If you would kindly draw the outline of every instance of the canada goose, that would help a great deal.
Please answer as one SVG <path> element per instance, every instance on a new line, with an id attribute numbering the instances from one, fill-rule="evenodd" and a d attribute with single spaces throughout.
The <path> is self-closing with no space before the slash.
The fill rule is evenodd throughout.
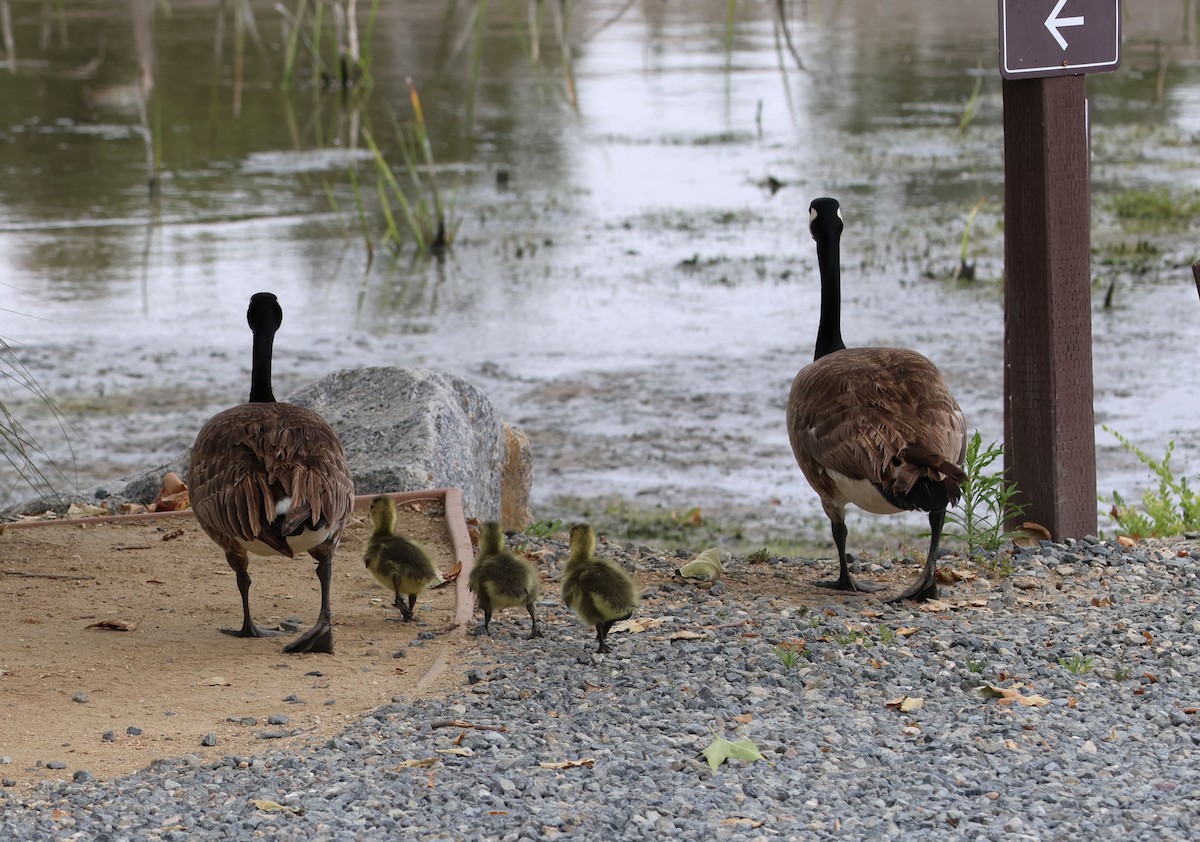
<path id="1" fill-rule="evenodd" d="M 595 627 L 599 653 L 610 652 L 606 640 L 609 631 L 616 622 L 630 618 L 639 604 L 639 592 L 636 584 L 628 574 L 611 560 L 594 557 L 596 538 L 593 527 L 587 524 L 579 524 L 572 528 L 570 534 L 570 556 L 565 566 L 561 582 L 562 601 L 587 624 Z"/>
<path id="2" fill-rule="evenodd" d="M 879 590 L 877 586 L 854 582 L 846 560 L 845 507 L 850 503 L 877 515 L 920 509 L 928 512 L 932 540 L 921 576 L 890 602 L 908 598 L 922 600 L 936 596 L 936 558 L 947 506 L 960 500 L 966 441 L 964 416 L 936 366 L 923 355 L 907 349 L 879 347 L 846 349 L 840 331 L 840 235 L 844 229 L 837 200 L 819 197 L 810 205 L 810 229 L 816 244 L 821 281 L 820 317 L 814 359 L 795 376 L 787 407 L 787 424 L 793 452 L 809 484 L 819 495 L 838 550 L 840 569 L 838 580 L 821 585 L 849 591 Z"/>
<path id="3" fill-rule="evenodd" d="M 431 581 L 437 579 L 436 568 L 422 547 L 395 532 L 397 512 L 394 500 L 387 496 L 377 496 L 371 501 L 369 511 L 373 532 L 366 545 L 363 558 L 365 566 L 382 585 L 395 593 L 394 606 L 400 609 L 403 621 L 408 622 L 414 619 L 413 611 L 417 597 Z M 407 604 L 401 599 L 402 595 L 408 596 Z"/>
<path id="4" fill-rule="evenodd" d="M 316 625 L 285 647 L 284 652 L 333 652 L 329 594 L 332 558 L 339 542 L 343 523 L 353 507 L 353 483 L 339 438 L 326 421 L 313 411 L 274 400 L 271 383 L 273 337 L 282 323 L 282 311 L 273 293 L 257 293 L 251 298 L 246 318 L 253 333 L 252 375 L 249 402 L 218 413 L 199 432 L 192 450 L 188 480 L 195 517 L 207 535 L 225 551 L 227 562 L 236 574 L 243 610 L 243 627 L 221 631 L 239 637 L 275 636 L 281 632 L 261 629 L 252 623 L 248 601 L 250 583 L 247 552 L 262 555 L 280 554 L 290 558 L 305 550 L 314 558 L 321 591 L 320 613 Z"/>
<path id="5" fill-rule="evenodd" d="M 484 622 L 473 634 L 490 634 L 490 620 L 494 610 L 524 605 L 530 616 L 532 626 L 529 639 L 543 636 L 537 625 L 534 606 L 539 594 L 539 577 L 532 564 L 505 549 L 504 537 L 499 524 L 495 522 L 484 522 L 479 531 L 479 555 L 471 572 L 468 583 L 484 613 Z"/>

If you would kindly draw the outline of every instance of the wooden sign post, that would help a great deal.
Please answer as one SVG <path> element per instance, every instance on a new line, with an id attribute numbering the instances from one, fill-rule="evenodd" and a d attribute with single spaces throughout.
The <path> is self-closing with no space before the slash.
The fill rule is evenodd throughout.
<path id="1" fill-rule="evenodd" d="M 1119 0 L 999 0 L 1005 167 L 1005 473 L 1019 488 L 1018 502 L 1025 506 L 1023 519 L 1043 525 L 1056 540 L 1096 533 L 1097 493 L 1094 428 L 1091 311 L 1089 131 L 1084 73 L 1116 69 L 1120 61 Z"/>

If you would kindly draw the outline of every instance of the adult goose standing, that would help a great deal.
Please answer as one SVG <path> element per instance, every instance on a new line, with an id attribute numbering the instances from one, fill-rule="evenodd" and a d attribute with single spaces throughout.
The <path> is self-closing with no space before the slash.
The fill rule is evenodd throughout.
<path id="1" fill-rule="evenodd" d="M 353 503 L 353 483 L 341 443 L 327 421 L 311 410 L 275 401 L 271 385 L 272 341 L 282 322 L 282 310 L 274 294 L 263 292 L 252 296 L 246 317 L 253 334 L 252 376 L 249 402 L 221 412 L 209 420 L 198 434 L 192 450 L 188 480 L 192 506 L 201 528 L 225 553 L 228 564 L 235 571 L 243 609 L 242 628 L 221 630 L 238 637 L 272 637 L 282 632 L 262 629 L 252 622 L 248 599 L 251 578 L 248 573 L 248 554 L 293 556 L 305 551 L 314 559 L 322 596 L 317 624 L 284 648 L 284 652 L 333 652 L 329 595 L 332 559 Z"/>
<path id="2" fill-rule="evenodd" d="M 873 514 L 893 514 L 908 510 L 928 511 L 931 539 L 924 570 L 902 593 L 888 601 L 928 599 L 937 596 L 936 559 L 947 507 L 959 500 L 966 476 L 961 467 L 967 446 L 964 416 L 937 367 L 923 355 L 908 349 L 880 347 L 846 349 L 840 330 L 840 236 L 844 228 L 837 200 L 818 197 L 810 205 L 810 230 L 816 244 L 821 283 L 820 319 L 813 362 L 802 369 L 793 381 L 786 413 L 790 444 L 804 476 L 818 495 L 830 523 L 839 558 L 839 579 L 820 585 L 848 591 L 879 591 L 879 586 L 854 581 L 846 559 L 845 507 L 851 503 Z"/>

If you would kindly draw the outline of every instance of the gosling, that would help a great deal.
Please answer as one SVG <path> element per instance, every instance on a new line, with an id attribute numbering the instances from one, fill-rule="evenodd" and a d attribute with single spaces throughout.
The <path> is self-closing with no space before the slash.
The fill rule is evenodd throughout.
<path id="1" fill-rule="evenodd" d="M 595 626 L 599 653 L 610 652 L 606 639 L 610 629 L 616 622 L 630 618 L 639 604 L 640 595 L 637 585 L 629 574 L 610 560 L 594 557 L 596 539 L 594 530 L 589 524 L 580 524 L 573 527 L 570 534 L 570 554 L 561 581 L 561 592 L 564 603 L 587 624 Z"/>
<path id="2" fill-rule="evenodd" d="M 499 524 L 495 522 L 486 522 L 480 527 L 478 556 L 468 582 L 471 591 L 475 593 L 478 603 L 484 614 L 484 623 L 474 631 L 475 635 L 487 634 L 490 638 L 490 622 L 493 611 L 510 607 L 525 606 L 529 614 L 532 627 L 528 639 L 544 636 L 538 628 L 534 605 L 540 593 L 538 573 L 532 564 L 508 551 L 504 545 L 504 537 Z"/>
<path id="3" fill-rule="evenodd" d="M 428 584 L 438 578 L 436 568 L 422 547 L 395 532 L 397 512 L 394 500 L 386 496 L 378 496 L 371 501 L 369 512 L 373 530 L 365 548 L 363 559 L 366 567 L 381 585 L 395 592 L 394 606 L 400 610 L 404 622 L 414 621 L 414 608 L 418 596 Z M 402 600 L 402 596 L 407 596 L 407 604 Z"/>

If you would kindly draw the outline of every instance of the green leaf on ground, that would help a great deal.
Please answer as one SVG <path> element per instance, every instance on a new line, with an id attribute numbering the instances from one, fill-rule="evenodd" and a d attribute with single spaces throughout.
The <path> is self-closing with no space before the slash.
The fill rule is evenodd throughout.
<path id="1" fill-rule="evenodd" d="M 748 739 L 733 741 L 727 740 L 721 737 L 714 737 L 713 743 L 701 751 L 714 771 L 728 759 L 737 759 L 749 761 L 760 760 L 766 760 L 754 743 Z"/>

